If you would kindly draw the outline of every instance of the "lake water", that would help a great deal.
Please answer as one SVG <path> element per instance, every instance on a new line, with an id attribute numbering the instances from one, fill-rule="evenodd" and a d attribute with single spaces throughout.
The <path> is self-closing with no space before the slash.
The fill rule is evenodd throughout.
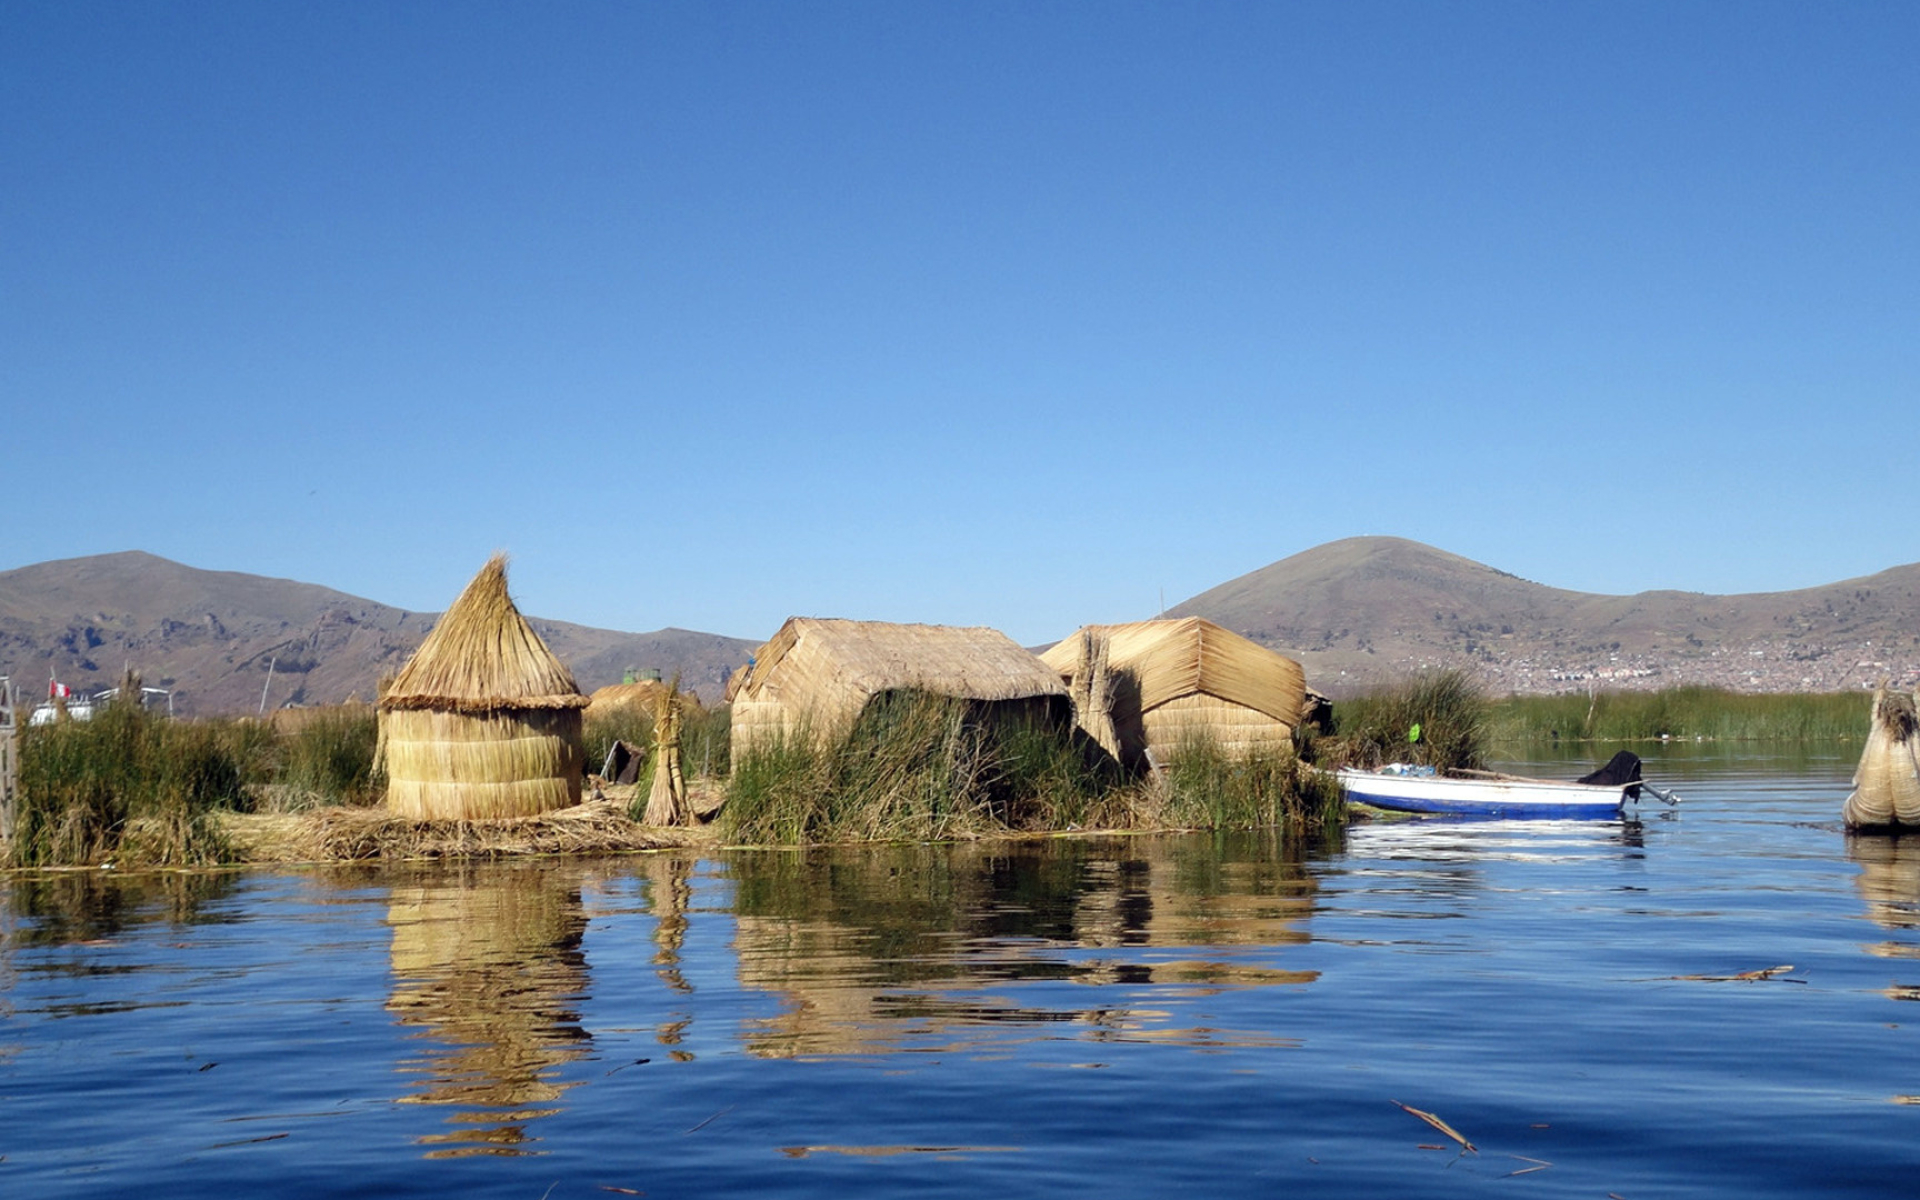
<path id="1" fill-rule="evenodd" d="M 254 871 L 224 876 L 67 874 L 11 882 L 0 962 L 0 1185 L 6 1196 L 451 1194 L 523 1197 L 806 1195 L 1737 1197 L 1914 1194 L 1920 1180 L 1920 914 L 1920 843 L 1849 842 L 1837 824 L 1852 757 L 1676 748 L 1649 756 L 1649 777 L 1683 792 L 1678 811 L 1648 802 L 1635 822 L 1362 825 L 1334 845 L 1290 846 L 1271 838 L 1195 836 L 509 863 L 426 869 Z M 1475 1146 L 1472 1154 L 1399 1104 L 1434 1114 Z M 1791 965 L 1760 981 L 1728 977 Z"/>

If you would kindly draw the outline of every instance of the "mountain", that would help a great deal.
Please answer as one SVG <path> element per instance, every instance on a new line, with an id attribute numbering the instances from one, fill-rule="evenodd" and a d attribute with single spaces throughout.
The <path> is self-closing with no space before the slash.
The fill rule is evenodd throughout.
<path id="1" fill-rule="evenodd" d="M 264 691 L 269 707 L 373 698 L 379 676 L 399 670 L 438 615 L 414 613 L 315 585 L 238 573 L 200 570 L 139 551 L 41 563 L 0 573 L 0 674 L 8 674 L 26 699 L 42 696 L 50 673 L 79 691 L 114 685 L 130 664 L 148 684 L 174 690 L 176 711 L 189 715 L 257 711 Z M 672 628 L 650 633 L 625 633 L 528 618 L 587 691 L 621 680 L 628 669 L 681 675 L 683 685 L 711 703 L 720 697 L 726 678 L 760 643 Z"/>
<path id="2" fill-rule="evenodd" d="M 1321 545 L 1215 587 L 1173 608 L 1170 615 L 1201 615 L 1302 661 L 1312 686 L 1333 696 L 1349 695 L 1433 665 L 1466 668 L 1496 693 L 1583 690 L 1591 686 L 1645 689 L 1700 683 L 1748 691 L 1831 691 L 1870 685 L 1883 676 L 1911 685 L 1920 671 L 1920 563 L 1812 589 L 1724 596 L 1672 591 L 1609 596 L 1552 588 L 1414 541 L 1365 536 Z"/>

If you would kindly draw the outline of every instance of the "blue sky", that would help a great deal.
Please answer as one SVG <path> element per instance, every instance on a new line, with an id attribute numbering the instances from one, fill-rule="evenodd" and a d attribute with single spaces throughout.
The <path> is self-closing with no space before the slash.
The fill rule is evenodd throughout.
<path id="1" fill-rule="evenodd" d="M 442 608 L 494 549 L 514 555 L 514 593 L 529 613 L 633 631 L 675 626 L 763 638 L 791 613 L 992 625 L 1035 644 L 1089 621 L 1132 619 L 1318 543 L 1359 533 L 1408 536 L 1547 584 L 1591 591 L 1763 591 L 1817 585 L 1920 559 L 1913 505 L 1920 310 L 1920 7 L 1895 4 L 1351 3 L 575 4 L 4 3 L 0 44 L 0 457 L 14 502 L 0 526 L 0 567 L 136 547 L 201 567 L 297 578 L 414 609 Z"/>

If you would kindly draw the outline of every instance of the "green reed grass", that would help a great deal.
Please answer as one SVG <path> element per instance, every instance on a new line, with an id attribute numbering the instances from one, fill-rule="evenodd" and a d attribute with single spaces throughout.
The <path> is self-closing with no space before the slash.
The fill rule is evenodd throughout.
<path id="1" fill-rule="evenodd" d="M 776 844 L 836 841 L 903 841 L 1096 828 L 1322 828 L 1339 823 L 1343 809 L 1338 787 L 1286 750 L 1245 758 L 1230 757 L 1205 738 L 1182 747 L 1158 779 L 1130 779 L 1072 729 L 1032 715 L 992 715 L 969 702 L 903 692 L 876 700 L 842 744 L 825 748 L 806 731 L 755 748 L 734 769 L 722 818 L 725 833 L 735 840 Z"/>
<path id="2" fill-rule="evenodd" d="M 378 803 L 384 793 L 384 778 L 375 770 L 374 755 L 378 734 L 378 717 L 372 709 L 356 707 L 325 712 L 279 738 L 277 782 L 288 794 L 302 798 L 311 805 L 366 806 Z"/>
<path id="3" fill-rule="evenodd" d="M 1367 767 L 1394 761 L 1452 769 L 1480 769 L 1483 765 L 1490 732 L 1490 703 L 1466 672 L 1453 669 L 1422 673 L 1399 684 L 1334 706 L 1334 734 L 1319 739 L 1316 749 L 1322 761 Z M 1420 726 L 1417 741 L 1410 736 L 1414 725 Z"/>
<path id="4" fill-rule="evenodd" d="M 65 721 L 21 730 L 18 805 L 7 855 L 13 865 L 91 864 L 112 861 L 122 865 L 189 865 L 221 861 L 229 851 L 212 811 L 242 801 L 242 769 L 218 727 L 173 721 L 146 713 L 135 702 L 107 704 L 87 722 Z"/>
<path id="5" fill-rule="evenodd" d="M 999 713 L 968 701 L 902 691 L 875 698 L 843 742 L 825 747 L 806 729 L 758 746 L 733 768 L 722 818 L 725 833 L 734 840 L 787 844 L 815 841 L 885 841 L 942 839 L 1016 830 L 1064 828 L 1095 816 L 1112 783 L 1065 727 L 1037 715 Z"/>
<path id="6" fill-rule="evenodd" d="M 1226 755 L 1212 739 L 1203 736 L 1186 739 L 1170 757 L 1162 783 L 1163 821 L 1177 826 L 1218 830 L 1280 827 L 1321 832 L 1338 828 L 1345 819 L 1344 796 L 1333 776 L 1314 769 L 1290 749 L 1263 751 L 1244 756 Z"/>
<path id="7" fill-rule="evenodd" d="M 1810 694 L 1746 694 L 1713 687 L 1689 686 L 1650 692 L 1613 691 L 1545 696 L 1510 696 L 1491 705 L 1488 738 L 1496 742 L 1589 741 L 1618 742 L 1667 738 L 1720 741 L 1779 740 L 1808 741 L 1858 740 L 1867 735 L 1872 697 L 1866 692 Z"/>

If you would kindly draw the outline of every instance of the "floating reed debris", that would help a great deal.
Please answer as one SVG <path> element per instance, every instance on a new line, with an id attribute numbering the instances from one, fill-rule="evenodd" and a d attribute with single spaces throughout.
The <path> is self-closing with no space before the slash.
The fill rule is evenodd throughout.
<path id="1" fill-rule="evenodd" d="M 579 804 L 585 769 L 581 711 L 589 704 L 571 675 L 520 614 L 507 592 L 505 556 L 497 555 L 487 563 L 440 620 L 379 700 L 381 757 L 388 781 L 387 808 L 402 818 L 456 820 L 526 816 Z"/>
<path id="2" fill-rule="evenodd" d="M 1476 1146 L 1436 1114 L 1410 1106 L 1396 1100 L 1391 1100 L 1393 1104 L 1406 1112 L 1419 1118 L 1435 1129 L 1459 1144 L 1465 1152 L 1478 1153 Z"/>
<path id="3" fill-rule="evenodd" d="M 1916 697 L 1889 691 L 1884 682 L 1874 691 L 1870 730 L 1853 781 L 1854 789 L 1843 803 L 1842 816 L 1849 829 L 1877 829 L 1920 828 L 1920 715 L 1916 714 Z"/>

